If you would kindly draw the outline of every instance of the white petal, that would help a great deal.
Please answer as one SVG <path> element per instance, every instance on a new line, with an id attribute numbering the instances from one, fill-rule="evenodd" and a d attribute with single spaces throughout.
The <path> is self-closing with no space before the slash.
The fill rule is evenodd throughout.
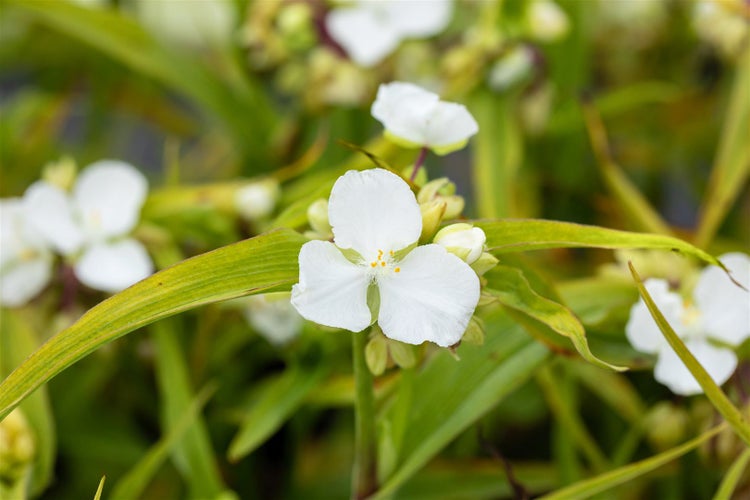
<path id="1" fill-rule="evenodd" d="M 459 341 L 465 331 L 479 299 L 480 287 L 478 278 L 473 270 L 459 258 L 449 253 L 441 245 L 431 244 L 415 248 L 398 264 L 400 271 L 381 275 L 377 279 L 380 295 L 380 306 L 378 322 L 385 335 L 392 339 L 411 344 L 419 344 L 430 341 L 444 347 L 453 345 Z"/>
<path id="2" fill-rule="evenodd" d="M 40 257 L 25 261 L 3 268 L 0 278 L 0 304 L 11 307 L 21 306 L 33 298 L 44 289 L 51 279 L 52 269 L 52 260 L 50 256 L 40 256 Z"/>
<path id="3" fill-rule="evenodd" d="M 436 105 L 430 118 L 425 134 L 428 146 L 435 148 L 437 153 L 444 154 L 461 148 L 469 138 L 478 132 L 478 124 L 464 105 L 441 101 Z"/>
<path id="4" fill-rule="evenodd" d="M 350 171 L 339 178 L 333 186 L 329 202 L 329 219 L 334 236 L 334 241 L 339 248 L 355 250 L 368 262 L 376 258 L 380 249 L 387 254 L 390 250 L 395 252 L 416 242 L 420 236 L 422 225 L 421 213 L 415 197 L 406 182 L 396 175 L 383 169 L 373 169 L 362 171 Z"/>
<path id="5" fill-rule="evenodd" d="M 329 34 L 338 44 L 342 46 L 353 61 L 362 66 L 367 67 L 374 66 L 391 53 L 399 44 L 401 37 L 388 23 L 384 23 L 378 11 L 379 6 L 368 3 L 358 6 L 341 8 L 331 11 L 326 17 L 326 28 Z"/>
<path id="6" fill-rule="evenodd" d="M 74 188 L 73 198 L 83 226 L 88 234 L 96 238 L 114 237 L 124 235 L 131 231 L 138 222 L 140 210 L 145 200 L 148 188 L 146 179 L 136 168 L 124 162 L 111 160 L 103 160 L 90 165 L 80 173 Z"/>
<path id="7" fill-rule="evenodd" d="M 141 243 L 133 239 L 126 239 L 111 243 L 102 243 L 93 245 L 87 249 L 75 265 L 75 275 L 85 285 L 95 289 L 111 293 L 118 292 L 147 277 L 153 273 L 153 264 L 147 252 Z"/>
<path id="8" fill-rule="evenodd" d="M 739 345 L 750 336 L 750 293 L 746 290 L 750 290 L 750 257 L 741 253 L 731 253 L 720 257 L 721 262 L 725 264 L 730 271 L 734 279 L 744 286 L 744 290 L 731 281 L 724 271 L 717 266 L 709 266 L 702 271 L 693 293 L 697 307 L 702 314 L 703 326 L 708 336 L 728 343 L 732 345 Z"/>
<path id="9" fill-rule="evenodd" d="M 666 346 L 661 352 L 654 371 L 655 379 L 668 387 L 676 394 L 688 396 L 703 393 L 702 388 L 670 346 Z M 737 356 L 730 350 L 716 347 L 703 340 L 696 339 L 685 341 L 686 346 L 717 384 L 721 385 L 726 382 L 735 370 L 737 365 Z"/>
<path id="10" fill-rule="evenodd" d="M 400 33 L 405 37 L 420 38 L 433 36 L 443 31 L 447 26 L 451 19 L 453 11 L 453 0 L 412 0 L 408 1 L 397 1 L 383 2 L 389 6 L 389 22 Z"/>
<path id="11" fill-rule="evenodd" d="M 293 285 L 291 303 L 304 318 L 322 325 L 358 332 L 370 325 L 372 321 L 371 313 L 367 303 L 367 292 L 370 282 L 366 268 L 349 262 L 331 242 L 311 241 L 302 246 L 299 256 L 299 266 L 300 270 L 299 283 Z"/>
<path id="12" fill-rule="evenodd" d="M 382 123 L 387 132 L 394 136 L 411 142 L 419 146 L 427 145 L 427 138 L 425 134 L 427 126 L 435 107 L 439 101 L 439 96 L 416 85 L 404 82 L 393 82 L 386 84 L 381 84 L 371 110 L 372 116 Z"/>
<path id="13" fill-rule="evenodd" d="M 636 350 L 647 353 L 655 354 L 661 350 L 667 343 L 643 300 L 639 300 L 631 309 L 630 317 L 626 326 L 626 335 L 629 342 Z M 651 297 L 670 325 L 680 336 L 681 318 L 684 312 L 683 299 L 677 294 L 669 291 L 669 285 L 665 280 L 655 279 L 647 279 L 644 284 Z"/>
<path id="14" fill-rule="evenodd" d="M 276 294 L 250 296 L 248 300 L 248 304 L 245 310 L 245 316 L 247 320 L 254 329 L 271 343 L 275 345 L 283 345 L 289 342 L 299 334 L 303 325 L 303 319 L 291 304 L 289 294 L 284 297 L 269 297 Z"/>
<path id="15" fill-rule="evenodd" d="M 55 186 L 43 181 L 37 181 L 28 188 L 23 197 L 24 212 L 29 221 L 44 238 L 62 254 L 69 255 L 79 250 L 84 240 L 82 231 L 74 217 L 73 209 L 68 194 Z"/>

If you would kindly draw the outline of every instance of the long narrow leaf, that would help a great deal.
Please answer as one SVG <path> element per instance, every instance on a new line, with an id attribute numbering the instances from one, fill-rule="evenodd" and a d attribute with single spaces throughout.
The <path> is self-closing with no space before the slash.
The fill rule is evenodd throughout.
<path id="1" fill-rule="evenodd" d="M 6 415 L 28 395 L 57 374 L 99 347 L 153 321 L 202 305 L 261 292 L 288 290 L 298 277 L 297 257 L 304 238 L 291 230 L 278 230 L 200 255 L 157 273 L 106 300 L 90 310 L 73 325 L 53 337 L 36 351 L 0 384 L 0 419 Z"/>
<path id="2" fill-rule="evenodd" d="M 719 488 L 712 500 L 731 500 L 733 494 L 745 470 L 750 462 L 750 448 L 746 448 L 737 458 L 725 475 Z"/>

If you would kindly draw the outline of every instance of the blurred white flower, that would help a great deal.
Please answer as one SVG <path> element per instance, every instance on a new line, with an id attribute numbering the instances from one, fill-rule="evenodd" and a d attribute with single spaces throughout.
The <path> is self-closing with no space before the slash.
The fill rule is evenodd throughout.
<path id="1" fill-rule="evenodd" d="M 404 147 L 428 147 L 438 154 L 446 154 L 463 148 L 470 137 L 478 132 L 478 124 L 466 107 L 460 104 L 442 101 L 437 95 L 411 83 L 393 82 L 380 85 L 376 99 L 371 108 L 372 115 L 384 125 L 386 137 Z"/>
<path id="2" fill-rule="evenodd" d="M 392 339 L 411 344 L 420 344 L 428 340 L 446 348 L 457 343 L 465 331 L 479 298 L 479 281 L 474 271 L 463 261 L 436 243 L 415 247 L 423 227 L 419 206 L 408 185 L 399 177 L 383 169 L 373 169 L 365 171 L 349 171 L 334 183 L 329 202 L 329 217 L 335 242 L 311 241 L 302 246 L 299 257 L 300 274 L 298 283 L 292 288 L 292 303 L 302 316 L 319 324 L 359 332 L 377 320 L 385 335 Z M 376 285 L 380 300 L 373 299 L 368 305 L 368 290 L 376 291 L 370 285 Z"/>
<path id="3" fill-rule="evenodd" d="M 355 0 L 331 11 L 326 18 L 326 28 L 330 36 L 345 49 L 347 53 L 357 64 L 367 67 L 374 66 L 396 49 L 403 40 L 410 38 L 426 38 L 437 34 L 444 30 L 450 21 L 453 9 L 453 0 Z"/>
<path id="4" fill-rule="evenodd" d="M 139 171 L 127 163 L 110 160 L 95 162 L 79 174 L 71 194 L 45 181 L 38 181 L 28 188 L 23 199 L 23 205 L 27 219 L 45 240 L 64 256 L 75 259 L 74 271 L 79 281 L 92 288 L 108 292 L 117 292 L 150 275 L 153 271 L 153 263 L 141 243 L 127 236 L 138 223 L 140 210 L 147 194 L 147 181 Z"/>
<path id="5" fill-rule="evenodd" d="M 750 32 L 747 20 L 738 13 L 743 8 L 740 0 L 735 0 L 738 12 L 734 12 L 730 9 L 725 7 L 722 2 L 708 1 L 697 1 L 694 5 L 692 16 L 692 24 L 699 37 L 716 47 L 724 56 L 731 57 L 739 54 L 743 45 L 747 45 Z M 727 6 L 731 5 L 733 0 L 727 0 Z"/>
<path id="6" fill-rule="evenodd" d="M 645 287 L 669 324 L 717 384 L 722 385 L 731 375 L 737 366 L 737 357 L 731 349 L 714 344 L 718 342 L 735 348 L 750 336 L 750 294 L 733 283 L 720 268 L 711 265 L 702 271 L 693 292 L 691 302 L 687 302 L 678 294 L 670 291 L 668 283 L 660 279 L 649 279 L 645 281 Z M 686 395 L 700 394 L 703 390 L 664 338 L 642 299 L 632 307 L 626 330 L 627 337 L 634 349 L 659 356 L 654 370 L 656 380 L 670 388 L 675 394 Z M 740 253 L 731 253 L 720 257 L 735 279 L 746 288 L 750 288 L 750 257 Z"/>
<path id="7" fill-rule="evenodd" d="M 240 215 L 247 220 L 258 220 L 269 216 L 273 211 L 280 195 L 280 189 L 277 181 L 271 178 L 251 183 L 238 189 L 235 194 L 235 207 Z"/>
<path id="8" fill-rule="evenodd" d="M 299 335 L 303 325 L 303 319 L 292 305 L 288 293 L 272 293 L 248 297 L 244 314 L 249 324 L 260 334 L 273 345 L 280 346 L 286 344 Z"/>
<path id="9" fill-rule="evenodd" d="M 225 46 L 231 43 L 235 26 L 235 6 L 233 0 L 138 0 L 136 6 L 137 17 L 155 36 L 179 44 L 197 47 L 209 45 L 220 46 Z"/>
<path id="10" fill-rule="evenodd" d="M 37 295 L 51 281 L 53 255 L 46 241 L 29 223 L 25 215 L 22 200 L 18 198 L 0 199 L 0 304 L 12 307 L 21 306 Z"/>
<path id="11" fill-rule="evenodd" d="M 552 42 L 563 38 L 568 32 L 570 28 L 569 21 L 567 16 L 560 6 L 551 0 L 534 0 L 528 5 L 527 16 L 527 23 L 530 37 L 543 42 Z"/>
<path id="12" fill-rule="evenodd" d="M 491 68 L 487 78 L 489 86 L 494 90 L 499 91 L 503 91 L 517 84 L 530 76 L 533 70 L 534 58 L 532 50 L 526 46 L 520 45 L 511 49 L 498 60 Z"/>

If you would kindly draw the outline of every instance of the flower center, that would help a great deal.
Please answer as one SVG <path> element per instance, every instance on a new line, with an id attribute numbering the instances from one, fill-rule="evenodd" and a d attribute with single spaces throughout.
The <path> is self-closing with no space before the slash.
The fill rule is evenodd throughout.
<path id="1" fill-rule="evenodd" d="M 377 256 L 369 262 L 369 266 L 371 269 L 372 276 L 384 274 L 387 272 L 391 272 L 399 273 L 401 269 L 395 265 L 395 254 L 393 250 L 389 250 L 387 253 L 382 250 L 378 250 Z"/>
<path id="2" fill-rule="evenodd" d="M 683 334 L 685 338 L 694 338 L 703 336 L 702 319 L 702 312 L 694 306 L 689 304 L 686 304 L 682 315 L 680 319 Z"/>

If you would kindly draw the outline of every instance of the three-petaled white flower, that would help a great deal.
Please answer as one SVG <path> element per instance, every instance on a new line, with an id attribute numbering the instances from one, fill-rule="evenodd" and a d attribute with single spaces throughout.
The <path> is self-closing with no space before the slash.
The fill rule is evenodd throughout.
<path id="1" fill-rule="evenodd" d="M 374 66 L 396 49 L 403 40 L 410 38 L 426 38 L 437 34 L 444 30 L 451 18 L 453 6 L 452 0 L 356 0 L 333 10 L 326 16 L 326 28 L 330 36 L 343 47 L 352 60 L 364 67 Z"/>
<path id="2" fill-rule="evenodd" d="M 153 271 L 153 264 L 142 244 L 136 240 L 125 236 L 136 226 L 147 191 L 147 181 L 139 171 L 130 165 L 119 161 L 105 160 L 94 163 L 80 173 L 71 194 L 44 180 L 34 182 L 24 194 L 23 207 L 28 221 L 49 244 L 63 255 L 75 260 L 74 271 L 79 281 L 92 288 L 108 292 L 117 292 L 150 275 Z"/>
<path id="3" fill-rule="evenodd" d="M 38 294 L 49 282 L 52 276 L 53 255 L 47 243 L 41 235 L 30 225 L 24 212 L 22 200 L 18 198 L 0 199 L 0 304 L 12 307 L 21 306 Z"/>
<path id="4" fill-rule="evenodd" d="M 380 85 L 376 99 L 371 108 L 372 115 L 384 125 L 386 137 L 404 147 L 428 147 L 438 154 L 446 154 L 464 147 L 471 136 L 478 132 L 478 124 L 465 106 L 456 103 L 441 101 L 437 94 L 427 91 L 414 84 L 402 82 L 394 82 Z"/>
<path id="5" fill-rule="evenodd" d="M 750 336 L 750 296 L 747 291 L 733 284 L 722 270 L 715 266 L 710 266 L 702 271 L 692 294 L 692 301 L 686 303 L 680 295 L 670 291 L 668 283 L 660 279 L 649 279 L 645 281 L 645 286 L 657 306 L 676 333 L 717 384 L 721 385 L 731 376 L 737 365 L 737 357 L 732 350 L 717 343 L 733 347 L 737 346 Z M 626 330 L 627 337 L 634 349 L 659 356 L 654 371 L 656 380 L 667 386 L 676 394 L 685 395 L 700 394 L 702 390 L 698 383 L 666 341 L 642 299 L 632 307 Z M 732 253 L 719 257 L 738 282 L 750 289 L 750 257 L 740 253 Z"/>
<path id="6" fill-rule="evenodd" d="M 335 242 L 311 241 L 303 245 L 299 255 L 300 274 L 298 283 L 292 288 L 292 303 L 302 316 L 319 324 L 359 332 L 377 320 L 385 335 L 392 339 L 412 344 L 430 341 L 445 347 L 453 345 L 461 339 L 478 302 L 480 289 L 478 277 L 470 266 L 438 244 L 415 246 L 421 234 L 422 222 L 419 206 L 409 187 L 401 178 L 383 169 L 374 169 L 365 171 L 349 171 L 334 183 L 329 202 L 329 218 Z M 378 290 L 379 300 L 371 293 Z"/>

